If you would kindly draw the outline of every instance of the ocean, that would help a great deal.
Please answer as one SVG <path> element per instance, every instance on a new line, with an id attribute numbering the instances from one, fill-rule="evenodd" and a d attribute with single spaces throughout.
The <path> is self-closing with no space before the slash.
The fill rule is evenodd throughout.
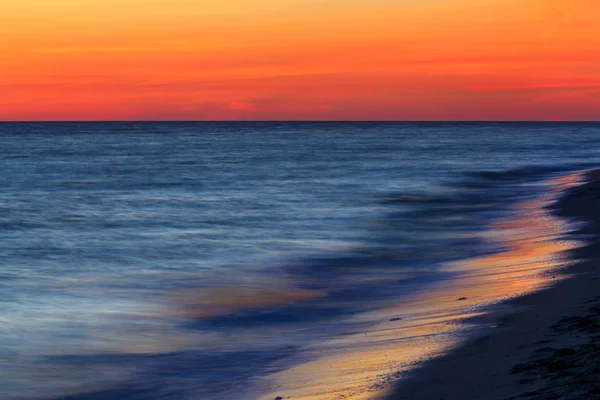
<path id="1" fill-rule="evenodd" d="M 0 398 L 8 400 L 131 400 L 320 399 L 363 399 L 379 396 L 423 361 L 448 351 L 465 339 L 494 326 L 474 319 L 505 299 L 541 288 L 560 278 L 560 268 L 570 263 L 567 250 L 578 245 L 564 237 L 577 223 L 555 219 L 547 208 L 564 190 L 580 182 L 582 171 L 599 166 L 600 124 L 590 123 L 193 122 L 185 123 L 0 123 Z"/>

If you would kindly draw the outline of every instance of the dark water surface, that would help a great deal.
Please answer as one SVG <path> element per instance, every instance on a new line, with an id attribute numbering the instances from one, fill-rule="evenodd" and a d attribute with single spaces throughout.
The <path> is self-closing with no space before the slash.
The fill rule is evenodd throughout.
<path id="1" fill-rule="evenodd" d="M 200 399 L 261 399 L 285 385 L 289 371 L 317 358 L 314 350 L 325 343 L 337 343 L 356 333 L 369 333 L 374 321 L 365 317 L 394 306 L 408 312 L 411 296 L 429 291 L 451 277 L 460 276 L 460 271 L 442 267 L 461 260 L 484 257 L 507 250 L 504 243 L 486 237 L 495 222 L 511 217 L 516 205 L 547 191 L 547 179 L 599 165 L 600 124 L 584 123 L 15 123 L 5 123 L 0 126 L 0 397 L 4 399 Z M 304 375 L 296 380 L 310 386 L 313 378 Z M 310 398 L 329 398 L 326 390 Z"/>

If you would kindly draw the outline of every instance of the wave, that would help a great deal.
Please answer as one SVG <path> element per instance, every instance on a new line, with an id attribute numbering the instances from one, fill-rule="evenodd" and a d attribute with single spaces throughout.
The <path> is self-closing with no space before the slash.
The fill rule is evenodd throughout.
<path id="1" fill-rule="evenodd" d="M 577 169 L 575 165 L 526 167 L 502 171 L 479 171 L 468 174 L 457 182 L 443 184 L 434 192 L 387 193 L 374 199 L 384 212 L 375 220 L 362 221 L 361 245 L 291 258 L 277 265 L 268 265 L 237 277 L 216 275 L 209 279 L 203 277 L 203 285 L 175 291 L 164 298 L 154 318 L 167 325 L 169 333 L 164 340 L 178 342 L 169 336 L 187 338 L 184 345 L 174 345 L 173 351 L 161 350 L 130 354 L 97 353 L 92 355 L 69 354 L 44 359 L 45 366 L 56 368 L 66 364 L 94 370 L 100 376 L 88 380 L 78 394 L 51 397 L 57 400 L 78 400 L 221 399 L 225 398 L 256 399 L 271 391 L 273 377 L 291 373 L 295 383 L 297 371 L 328 354 L 333 361 L 340 353 L 328 353 L 348 339 L 357 347 L 356 335 L 380 335 L 383 342 L 389 344 L 399 326 L 404 330 L 400 338 L 422 340 L 436 332 L 449 336 L 430 348 L 439 349 L 456 339 L 448 339 L 457 329 L 447 327 L 444 321 L 456 321 L 471 304 L 471 295 L 460 295 L 466 302 L 456 303 L 457 298 L 447 286 L 448 282 L 459 282 L 466 270 L 471 271 L 472 285 L 485 279 L 485 269 L 526 260 L 530 245 L 537 245 L 540 232 L 527 230 L 534 221 L 512 221 L 506 217 L 517 212 L 528 214 L 543 203 L 535 203 L 520 211 L 516 205 L 562 186 L 549 178 Z M 419 293 L 434 293 L 444 287 L 443 303 L 447 309 L 441 314 L 432 314 L 432 304 L 416 298 Z M 522 265 L 509 274 L 495 269 L 489 274 L 504 281 L 537 268 Z M 113 383 L 102 384 L 102 375 L 114 370 L 127 372 Z M 514 240 L 490 240 L 490 235 L 516 234 Z M 549 246 L 541 250 L 543 254 L 555 254 L 563 247 Z M 375 355 L 378 350 L 369 342 L 365 347 Z M 480 293 L 464 286 L 463 293 Z M 144 335 L 142 323 L 137 334 Z M 418 354 L 414 346 L 405 348 Z M 314 349 L 327 349 L 320 354 Z"/>

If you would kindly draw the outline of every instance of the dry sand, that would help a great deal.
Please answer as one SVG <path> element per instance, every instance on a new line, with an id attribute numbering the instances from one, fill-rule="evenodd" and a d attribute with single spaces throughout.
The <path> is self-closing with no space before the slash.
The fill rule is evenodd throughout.
<path id="1" fill-rule="evenodd" d="M 556 215 L 588 221 L 588 225 L 574 234 L 584 236 L 588 244 L 572 251 L 572 257 L 579 261 L 563 271 L 572 276 L 547 289 L 513 300 L 488 317 L 498 321 L 497 327 L 487 336 L 474 339 L 447 355 L 427 363 L 398 385 L 390 400 L 453 400 L 458 399 L 489 400 L 502 399 L 600 399 L 600 299 L 600 171 L 592 171 L 585 176 L 588 182 L 570 191 L 553 206 Z"/>

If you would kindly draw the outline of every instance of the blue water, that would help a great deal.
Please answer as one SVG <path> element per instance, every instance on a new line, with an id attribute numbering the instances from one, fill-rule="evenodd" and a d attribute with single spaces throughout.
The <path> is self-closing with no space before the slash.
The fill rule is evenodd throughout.
<path id="1" fill-rule="evenodd" d="M 356 328 L 341 322 L 344 317 L 382 308 L 445 277 L 438 267 L 441 263 L 496 251 L 474 235 L 505 212 L 513 202 L 532 195 L 532 186 L 524 185 L 552 173 L 594 167 L 599 163 L 600 123 L 182 123 L 0 123 L 0 398 L 13 399 L 251 399 L 259 393 L 258 380 L 285 367 L 309 343 L 346 334 Z"/>

